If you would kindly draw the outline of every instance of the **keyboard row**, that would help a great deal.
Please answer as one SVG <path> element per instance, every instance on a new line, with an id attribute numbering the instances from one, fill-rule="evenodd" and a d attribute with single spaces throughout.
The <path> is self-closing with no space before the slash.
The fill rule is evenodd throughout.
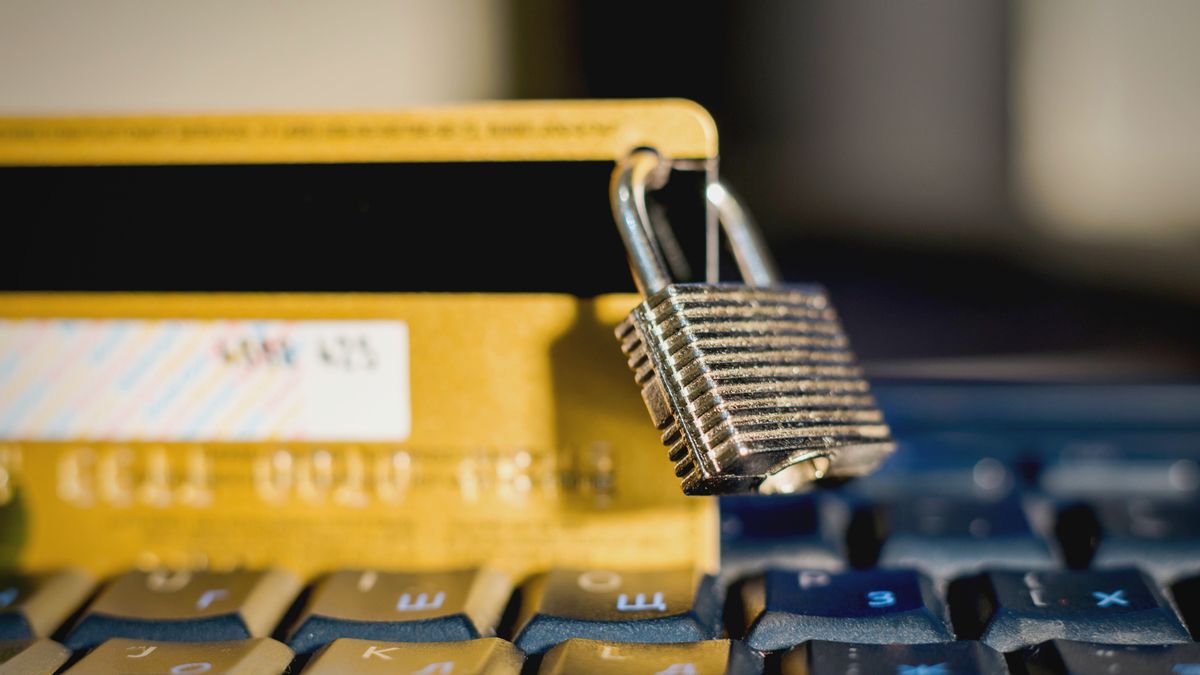
<path id="1" fill-rule="evenodd" d="M 867 489 L 905 486 L 896 478 L 913 476 L 937 479 L 940 492 L 953 491 L 992 492 L 1016 487 L 1062 499 L 1126 498 L 1143 496 L 1193 498 L 1200 495 L 1200 431 L 1143 432 L 1051 431 L 1023 431 L 994 428 L 984 432 L 898 432 L 899 447 L 878 472 L 858 481 Z"/>
<path id="2" fill-rule="evenodd" d="M 1099 673 L 1137 673 L 1147 675 L 1196 675 L 1200 670 L 1200 644 L 1138 645 L 1113 645 L 1057 640 L 1006 655 L 975 641 L 905 645 L 884 645 L 809 641 L 767 659 L 737 641 L 721 640 L 674 644 L 636 644 L 573 638 L 553 647 L 544 656 L 529 658 L 512 644 L 497 638 L 480 638 L 462 642 L 404 643 L 340 638 L 317 652 L 306 664 L 296 664 L 292 650 L 269 637 L 225 642 L 189 643 L 153 642 L 122 639 L 108 640 L 63 670 L 72 657 L 64 647 L 52 641 L 0 642 L 0 675 L 180 675 L 205 673 L 228 675 L 284 675 L 298 665 L 305 675 L 457 674 L 462 675 L 560 675 L 606 673 L 637 675 L 759 675 L 766 670 L 781 675 L 949 675 L 956 672 L 984 675 L 1081 675 Z"/>
<path id="3" fill-rule="evenodd" d="M 721 499 L 723 567 L 727 575 L 740 576 L 762 570 L 768 564 L 836 569 L 847 567 L 913 567 L 941 581 L 991 567 L 1030 569 L 1104 569 L 1139 566 L 1164 585 L 1200 572 L 1200 501 L 1171 499 L 1134 498 L 1086 501 L 1054 501 L 1036 495 L 1012 492 L 1001 495 L 965 495 L 945 494 L 933 490 L 863 495 L 857 490 L 782 497 L 730 497 Z"/>
<path id="4" fill-rule="evenodd" d="M 129 572 L 94 593 L 87 578 L 76 572 L 5 580 L 0 589 L 0 641 L 57 637 L 72 651 L 88 650 L 114 638 L 177 642 L 210 642 L 275 636 L 299 654 L 309 654 L 339 638 L 402 642 L 457 642 L 488 636 L 509 637 L 524 654 L 539 654 L 573 637 L 635 643 L 687 643 L 732 636 L 761 652 L 780 651 L 811 640 L 858 643 L 913 644 L 976 640 L 1005 653 L 1055 639 L 1118 644 L 1187 643 L 1200 629 L 1200 576 L 1165 591 L 1137 569 L 1102 571 L 992 571 L 958 579 L 942 587 L 914 570 L 827 571 L 774 569 L 732 584 L 723 594 L 714 577 L 686 570 L 632 572 L 555 570 L 532 578 L 514 589 L 506 576 L 486 569 L 448 572 L 410 573 L 343 571 L 326 575 L 304 590 L 299 580 L 285 571 Z"/>

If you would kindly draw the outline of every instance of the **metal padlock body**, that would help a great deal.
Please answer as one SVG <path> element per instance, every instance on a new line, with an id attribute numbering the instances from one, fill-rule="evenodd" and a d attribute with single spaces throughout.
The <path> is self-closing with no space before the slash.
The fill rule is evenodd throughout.
<path id="1" fill-rule="evenodd" d="M 894 448 L 889 430 L 850 351 L 846 337 L 822 287 L 784 284 L 753 221 L 728 189 L 718 181 L 709 182 L 704 196 L 715 209 L 744 282 L 736 284 L 675 282 L 665 262 L 659 241 L 671 231 L 650 220 L 645 193 L 664 184 L 670 167 L 652 148 L 636 149 L 616 166 L 610 184 L 610 201 L 638 289 L 645 299 L 615 331 L 648 407 L 686 494 L 787 493 L 808 489 L 818 479 L 860 476 L 875 468 Z"/>
<path id="2" fill-rule="evenodd" d="M 817 286 L 750 287 L 742 284 L 677 283 L 649 296 L 616 329 L 653 421 L 660 430 L 686 494 L 719 494 L 759 490 L 765 492 L 802 490 L 814 478 L 862 475 L 879 463 L 893 448 L 890 433 L 849 348 L 848 341 L 823 289 Z M 787 478 L 768 488 L 763 482 Z"/>

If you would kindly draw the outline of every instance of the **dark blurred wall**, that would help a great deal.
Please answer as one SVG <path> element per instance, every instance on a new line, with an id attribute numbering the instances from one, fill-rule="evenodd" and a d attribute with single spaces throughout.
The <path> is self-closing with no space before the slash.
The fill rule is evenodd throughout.
<path id="1" fill-rule="evenodd" d="M 1085 238 L 1058 239 L 1022 206 L 1016 178 L 1014 99 L 1022 93 L 1013 68 L 1041 73 L 1041 62 L 1030 63 L 1016 27 L 1038 20 L 1038 5 L 990 0 L 861 0 L 666 2 L 514 1 L 515 94 L 525 97 L 587 96 L 600 97 L 680 96 L 697 100 L 713 113 L 721 133 L 721 173 L 737 187 L 759 218 L 790 279 L 819 279 L 831 288 L 860 350 L 870 356 L 1076 350 L 1083 347 L 1165 353 L 1164 341 L 1194 352 L 1196 305 L 1179 305 L 1180 292 L 1200 297 L 1200 274 L 1152 273 L 1173 269 L 1161 250 L 1149 256 L 1130 244 L 1099 250 Z M 1076 44 L 1101 45 L 1116 30 L 1110 23 L 1082 22 Z M 1038 58 L 1070 58 L 1069 43 L 1057 44 L 1051 26 L 1043 29 Z M 1091 5 L 1085 1 L 1051 14 L 1088 18 Z M 1053 87 L 1044 98 L 1070 99 L 1070 81 L 1057 98 Z M 1094 25 L 1108 26 L 1106 35 L 1086 33 Z M 1073 113 L 1081 122 L 1092 112 L 1078 107 Z"/>
<path id="2" fill-rule="evenodd" d="M 518 93 L 523 96 L 682 96 L 702 102 L 715 116 L 722 135 L 722 171 L 750 200 L 772 237 L 830 232 L 869 231 L 875 236 L 989 240 L 1007 237 L 1011 226 L 1006 199 L 1008 4 L 997 0 L 965 2 L 945 0 L 899 3 L 870 0 L 821 0 L 814 2 L 635 3 L 631 2 L 516 2 Z"/>
<path id="3" fill-rule="evenodd" d="M 1195 352 L 1200 246 L 1200 77 L 1200 44 L 1192 36 L 1200 11 L 1195 0 L 805 0 L 634 3 L 627 0 L 344 0 L 336 4 L 227 0 L 192 3 L 9 0 L 0 4 L 0 114 L 64 114 L 383 109 L 484 98 L 682 96 L 710 109 L 721 129 L 722 169 L 759 217 L 789 278 L 828 284 L 861 351 L 875 356 L 1077 348 L 1081 345 L 1123 345 L 1154 353 L 1165 335 Z M 571 189 L 509 173 L 518 190 L 495 186 L 458 210 L 439 213 L 448 237 L 473 253 L 456 261 L 465 273 L 448 280 L 437 256 L 414 255 L 402 245 L 404 228 L 369 228 L 405 201 L 383 172 L 363 180 L 348 168 L 340 181 L 316 173 L 305 193 L 327 207 L 308 216 L 370 229 L 368 251 L 347 237 L 336 274 L 322 266 L 294 267 L 270 250 L 270 234 L 257 226 L 241 251 L 240 273 L 210 278 L 167 256 L 155 257 L 163 276 L 95 277 L 88 270 L 111 267 L 89 242 L 95 238 L 133 258 L 136 247 L 90 222 L 87 236 L 70 239 L 51 229 L 18 231 L 20 287 L 151 287 L 155 284 L 190 288 L 525 289 L 566 282 L 592 293 L 630 285 L 605 201 L 606 168 L 584 178 L 555 175 Z M 554 273 L 520 260 L 521 240 L 495 228 L 531 194 L 553 223 L 573 223 L 598 245 L 563 244 L 565 251 L 591 253 L 586 271 L 563 255 Z M 45 260 L 66 260 L 69 247 L 81 261 L 73 277 L 47 279 Z M 295 256 L 329 259 L 331 248 L 297 239 Z M 222 186 L 227 174 L 198 181 L 236 201 L 243 193 Z M 684 240 L 703 228 L 697 217 L 675 219 Z M 188 245 L 171 253 L 199 263 L 204 250 Z M 198 236 L 176 217 L 177 236 Z M 239 214 L 264 206 L 241 203 Z"/>

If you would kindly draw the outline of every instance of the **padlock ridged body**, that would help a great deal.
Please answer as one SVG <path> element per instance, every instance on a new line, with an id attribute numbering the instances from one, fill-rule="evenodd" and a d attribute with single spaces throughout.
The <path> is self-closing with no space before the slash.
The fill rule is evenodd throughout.
<path id="1" fill-rule="evenodd" d="M 850 350 L 845 335 L 824 291 L 816 286 L 759 288 L 735 284 L 688 284 L 672 284 L 643 301 L 615 331 L 654 419 L 687 494 L 715 494 L 754 491 L 769 477 L 791 467 L 818 467 L 807 478 L 857 476 L 872 470 L 894 447 L 889 431 Z"/>

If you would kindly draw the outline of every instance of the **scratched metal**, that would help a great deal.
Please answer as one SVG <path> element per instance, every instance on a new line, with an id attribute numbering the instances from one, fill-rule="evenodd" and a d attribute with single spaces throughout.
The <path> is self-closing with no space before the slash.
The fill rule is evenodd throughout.
<path id="1" fill-rule="evenodd" d="M 687 494 L 717 494 L 739 492 L 793 492 L 805 489 L 816 479 L 853 477 L 871 471 L 894 447 L 890 433 L 848 346 L 847 338 L 823 290 L 817 287 L 752 288 L 743 285 L 673 284 L 644 300 L 615 330 L 650 412 Z"/>

